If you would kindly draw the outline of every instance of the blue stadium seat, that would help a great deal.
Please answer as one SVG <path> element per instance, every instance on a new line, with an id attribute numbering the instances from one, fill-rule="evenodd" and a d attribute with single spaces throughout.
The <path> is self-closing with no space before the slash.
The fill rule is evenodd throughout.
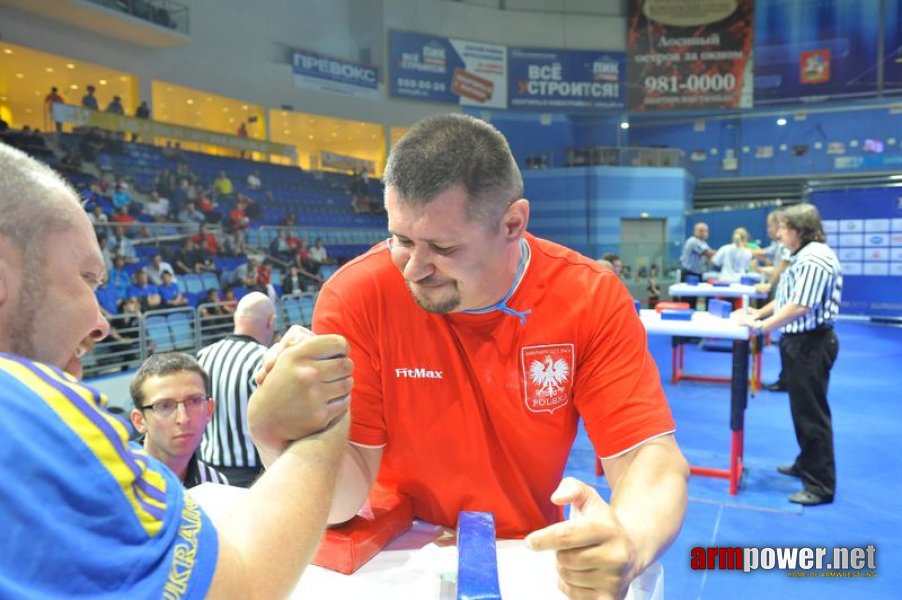
<path id="1" fill-rule="evenodd" d="M 149 340 L 154 346 L 154 353 L 167 352 L 173 350 L 175 346 L 171 334 L 167 319 L 164 315 L 150 315 L 145 318 L 145 328 L 146 334 Z"/>
<path id="2" fill-rule="evenodd" d="M 218 278 L 215 273 L 209 272 L 203 272 L 200 276 L 204 290 L 216 289 L 220 289 L 220 283 Z"/>
<path id="3" fill-rule="evenodd" d="M 204 284 L 200 276 L 196 274 L 187 274 L 183 276 L 188 294 L 189 293 L 196 294 L 202 294 L 204 291 Z"/>
<path id="4" fill-rule="evenodd" d="M 167 317 L 168 323 L 172 337 L 174 348 L 180 350 L 194 350 L 195 346 L 194 323 L 192 313 L 185 311 L 170 313 Z"/>

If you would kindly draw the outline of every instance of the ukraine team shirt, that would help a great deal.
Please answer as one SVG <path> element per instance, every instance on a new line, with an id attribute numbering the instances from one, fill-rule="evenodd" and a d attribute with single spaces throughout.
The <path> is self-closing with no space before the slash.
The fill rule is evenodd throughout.
<path id="1" fill-rule="evenodd" d="M 0 353 L 0 402 L 4 431 L 0 439 L 0 461 L 7 470 L 6 482 L 0 490 L 3 530 L 0 541 L 0 598 L 203 598 L 211 584 L 218 553 L 218 537 L 210 520 L 184 491 L 179 481 L 162 463 L 129 447 L 125 427 L 103 409 L 105 398 L 58 369 Z"/>

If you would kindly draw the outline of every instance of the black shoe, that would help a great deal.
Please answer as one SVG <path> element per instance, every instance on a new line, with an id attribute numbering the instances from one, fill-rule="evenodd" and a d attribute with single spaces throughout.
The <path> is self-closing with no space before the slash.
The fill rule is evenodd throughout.
<path id="1" fill-rule="evenodd" d="M 771 384 L 763 386 L 765 390 L 775 392 L 784 392 L 788 390 L 784 382 L 778 380 Z"/>
<path id="2" fill-rule="evenodd" d="M 779 466 L 775 469 L 781 474 L 794 477 L 801 478 L 801 473 L 794 463 L 793 465 L 783 466 Z"/>
<path id="3" fill-rule="evenodd" d="M 833 502 L 833 496 L 828 496 L 819 494 L 806 489 L 795 493 L 789 496 L 789 501 L 795 503 L 806 506 L 814 506 L 824 504 L 828 504 Z"/>

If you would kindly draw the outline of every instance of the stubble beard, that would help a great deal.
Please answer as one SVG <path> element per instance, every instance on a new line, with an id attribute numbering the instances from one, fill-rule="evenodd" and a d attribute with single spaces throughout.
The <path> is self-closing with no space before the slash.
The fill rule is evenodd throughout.
<path id="1" fill-rule="evenodd" d="M 461 300 L 459 291 L 455 283 L 453 286 L 453 292 L 448 296 L 437 301 L 430 300 L 418 294 L 411 283 L 404 281 L 407 287 L 415 301 L 420 307 L 428 312 L 439 314 L 446 314 L 455 310 L 459 307 Z"/>

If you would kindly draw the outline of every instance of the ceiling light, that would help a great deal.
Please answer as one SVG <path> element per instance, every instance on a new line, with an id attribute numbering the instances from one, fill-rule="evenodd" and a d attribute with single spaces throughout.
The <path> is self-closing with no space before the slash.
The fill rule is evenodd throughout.
<path id="1" fill-rule="evenodd" d="M 242 105 L 242 110 L 248 110 L 248 105 Z"/>
<path id="2" fill-rule="evenodd" d="M 623 130 L 628 130 L 630 126 L 629 122 L 625 121 L 624 121 L 620 123 L 619 127 Z"/>
<path id="3" fill-rule="evenodd" d="M 128 79 L 128 77 L 124 76 L 120 76 L 119 78 L 121 82 L 126 82 Z"/>
<path id="4" fill-rule="evenodd" d="M 73 90 L 78 90 L 79 88 L 80 87 L 76 84 L 72 84 L 68 87 Z"/>
<path id="5" fill-rule="evenodd" d="M 308 135 L 308 139 L 311 140 L 315 139 L 313 134 L 309 134 L 311 135 Z"/>
<path id="6" fill-rule="evenodd" d="M 4 48 L 4 50 L 3 50 L 5 54 L 13 54 L 13 50 L 12 50 L 8 48 Z"/>
<path id="7" fill-rule="evenodd" d="M 48 67 L 44 69 L 47 71 L 45 72 L 52 73 L 54 72 L 54 69 L 51 67 Z"/>
<path id="8" fill-rule="evenodd" d="M 787 120 L 786 119 L 781 117 L 776 122 L 778 126 L 784 126 L 787 124 Z"/>
<path id="9" fill-rule="evenodd" d="M 100 79 L 99 82 L 100 85 L 107 85 L 108 81 L 104 79 Z"/>
<path id="10" fill-rule="evenodd" d="M 75 64 L 71 63 L 67 63 L 66 66 L 67 68 L 71 70 L 71 69 L 75 69 Z"/>
<path id="11" fill-rule="evenodd" d="M 22 79 L 24 78 L 24 74 L 20 73 L 16 73 L 16 78 Z"/>
<path id="12" fill-rule="evenodd" d="M 227 113 L 228 111 L 229 113 L 229 109 L 228 107 L 224 107 L 223 106 L 222 111 Z"/>
<path id="13" fill-rule="evenodd" d="M 192 105 L 194 104 L 194 100 L 190 98 L 186 100 L 186 102 L 187 104 Z"/>

